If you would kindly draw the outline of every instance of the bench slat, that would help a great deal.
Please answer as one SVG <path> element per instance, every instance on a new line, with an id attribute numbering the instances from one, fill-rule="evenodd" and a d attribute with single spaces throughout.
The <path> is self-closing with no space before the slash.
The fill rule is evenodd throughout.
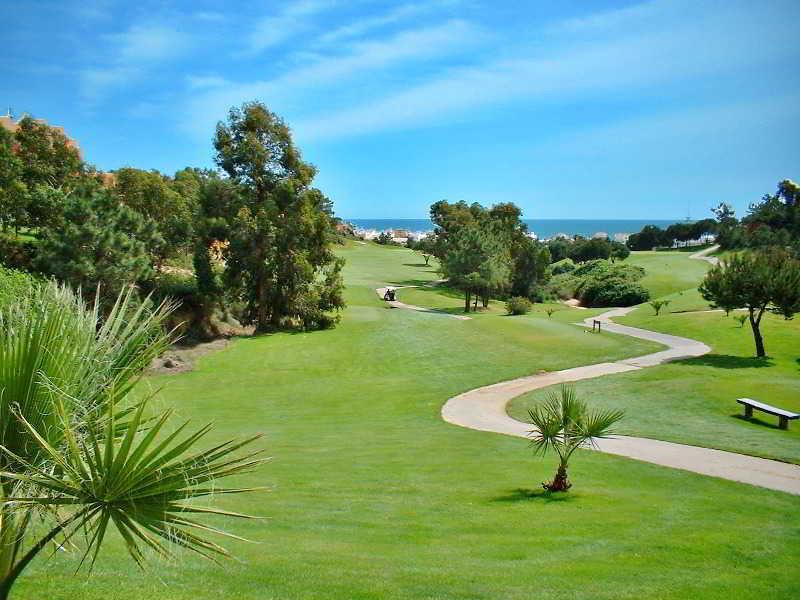
<path id="1" fill-rule="evenodd" d="M 747 398 L 740 398 L 736 401 L 741 404 L 751 406 L 756 409 L 778 416 L 786 417 L 788 419 L 792 420 L 800 418 L 800 414 L 785 410 L 754 400 Z"/>

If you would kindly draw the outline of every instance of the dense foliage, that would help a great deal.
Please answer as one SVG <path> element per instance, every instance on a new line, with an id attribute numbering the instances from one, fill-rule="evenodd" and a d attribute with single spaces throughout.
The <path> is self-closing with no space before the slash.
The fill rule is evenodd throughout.
<path id="1" fill-rule="evenodd" d="M 550 255 L 546 247 L 530 237 L 521 219 L 522 211 L 512 203 L 498 204 L 488 209 L 477 203 L 468 206 L 465 202 L 450 203 L 444 200 L 432 204 L 430 214 L 435 227 L 433 236 L 425 242 L 425 249 L 439 259 L 442 273 L 453 286 L 465 293 L 465 312 L 469 312 L 471 300 L 476 310 L 479 299 L 485 308 L 492 296 L 504 297 L 508 294 L 532 299 L 536 297 L 540 286 L 546 278 Z"/>
<path id="2" fill-rule="evenodd" d="M 649 292 L 639 283 L 645 274 L 644 269 L 638 266 L 612 262 L 601 259 L 587 262 L 572 270 L 563 271 L 557 275 L 553 276 L 548 286 L 548 291 L 553 295 L 564 299 L 577 298 L 584 307 L 632 306 L 649 300 Z"/>
<path id="3" fill-rule="evenodd" d="M 336 322 L 343 303 L 340 260 L 333 255 L 332 244 L 346 235 L 346 227 L 333 216 L 331 201 L 310 185 L 316 171 L 312 165 L 303 162 L 286 125 L 261 104 L 247 104 L 230 112 L 228 123 L 219 125 L 214 143 L 221 172 L 194 168 L 181 169 L 174 176 L 128 167 L 102 175 L 83 162 L 77 150 L 61 131 L 29 118 L 22 119 L 13 134 L 0 128 L 0 262 L 7 266 L 45 274 L 82 289 L 88 298 L 99 290 L 105 300 L 113 299 L 122 288 L 130 285 L 160 298 L 173 297 L 182 302 L 178 313 L 188 326 L 183 328 L 188 335 L 203 338 L 221 334 L 221 322 L 254 323 L 259 330 L 281 326 L 326 327 Z"/>
<path id="4" fill-rule="evenodd" d="M 220 197 L 222 217 L 225 221 L 230 242 L 225 255 L 225 279 L 232 288 L 240 291 L 247 307 L 244 318 L 262 331 L 293 321 L 307 327 L 325 327 L 337 322 L 336 312 L 343 307 L 341 270 L 344 263 L 333 254 L 331 243 L 333 227 L 332 203 L 321 191 L 310 186 L 317 169 L 303 161 L 284 122 L 260 103 L 249 103 L 230 111 L 227 123 L 218 124 L 214 142 L 217 163 L 239 191 L 236 195 L 226 194 Z"/>
<path id="5" fill-rule="evenodd" d="M 161 244 L 161 239 L 153 221 L 146 218 L 136 211 L 118 203 L 111 194 L 103 190 L 98 190 L 87 196 L 75 195 L 65 201 L 62 227 L 44 230 L 36 261 L 41 271 L 84 291 L 89 297 L 99 292 L 105 299 L 116 297 L 125 286 L 152 277 L 154 273 L 149 249 Z"/>

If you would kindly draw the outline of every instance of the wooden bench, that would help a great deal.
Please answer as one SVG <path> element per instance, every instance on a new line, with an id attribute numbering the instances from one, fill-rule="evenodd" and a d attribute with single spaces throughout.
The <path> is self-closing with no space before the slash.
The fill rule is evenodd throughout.
<path id="1" fill-rule="evenodd" d="M 736 401 L 744 406 L 744 416 L 749 419 L 752 418 L 754 409 L 762 411 L 779 417 L 779 428 L 784 430 L 788 429 L 788 421 L 800 418 L 800 414 L 795 413 L 747 398 L 740 398 Z"/>

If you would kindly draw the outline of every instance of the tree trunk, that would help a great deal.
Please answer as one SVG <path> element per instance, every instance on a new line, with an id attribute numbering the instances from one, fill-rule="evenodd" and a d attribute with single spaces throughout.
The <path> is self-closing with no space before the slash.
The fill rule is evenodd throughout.
<path id="1" fill-rule="evenodd" d="M 543 487 L 550 492 L 566 492 L 572 485 L 568 479 L 567 469 L 565 465 L 559 465 L 557 472 L 552 482 L 548 483 L 543 483 Z"/>
<path id="2" fill-rule="evenodd" d="M 760 330 L 760 322 L 763 311 L 759 313 L 758 317 L 754 317 L 754 309 L 750 308 L 749 311 L 749 318 L 753 334 L 756 347 L 756 353 L 757 357 L 762 358 L 766 356 L 763 340 Z"/>
<path id="3" fill-rule="evenodd" d="M 483 308 L 488 308 L 489 299 L 489 295 L 487 294 L 485 294 L 482 298 L 482 302 Z"/>
<path id="4" fill-rule="evenodd" d="M 464 310 L 465 314 L 470 312 L 470 307 L 471 295 L 469 291 L 465 291 L 465 306 Z"/>

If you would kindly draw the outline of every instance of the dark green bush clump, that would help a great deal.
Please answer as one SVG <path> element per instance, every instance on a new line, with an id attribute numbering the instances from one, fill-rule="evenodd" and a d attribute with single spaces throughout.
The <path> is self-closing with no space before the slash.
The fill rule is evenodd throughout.
<path id="1" fill-rule="evenodd" d="M 569 258 L 565 258 L 552 264 L 550 267 L 551 274 L 555 276 L 560 274 L 567 273 L 574 271 L 576 267 L 575 263 Z"/>
<path id="2" fill-rule="evenodd" d="M 584 263 L 573 270 L 553 276 L 547 289 L 554 295 L 561 298 L 578 298 L 582 305 L 591 307 L 628 306 L 641 303 L 649 300 L 649 293 L 639 282 L 645 274 L 645 270 L 638 266 L 611 262 L 607 260 L 592 260 Z"/>
<path id="3" fill-rule="evenodd" d="M 36 243 L 33 241 L 0 234 L 0 262 L 7 267 L 29 271 L 34 269 L 32 267 L 36 254 Z"/>
<path id="4" fill-rule="evenodd" d="M 529 299 L 524 297 L 516 296 L 510 298 L 506 304 L 506 308 L 509 315 L 521 315 L 529 313 L 532 308 L 532 304 Z"/>

